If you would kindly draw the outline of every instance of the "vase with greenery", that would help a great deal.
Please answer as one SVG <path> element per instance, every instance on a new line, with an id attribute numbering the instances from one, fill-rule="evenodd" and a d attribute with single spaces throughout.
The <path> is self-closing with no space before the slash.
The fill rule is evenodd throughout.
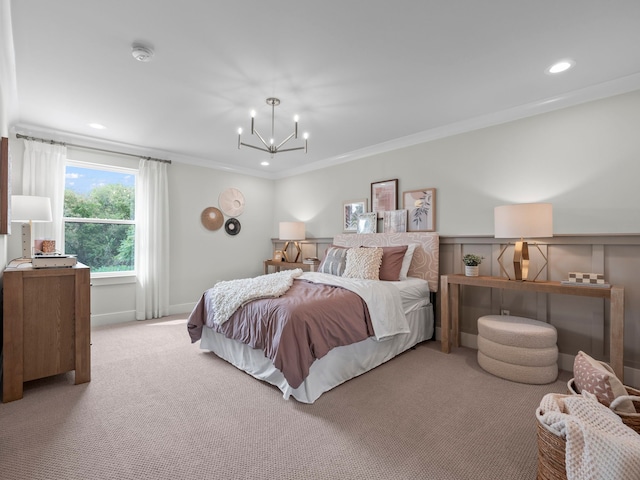
<path id="1" fill-rule="evenodd" d="M 484 258 L 480 256 L 473 254 L 465 254 L 463 257 L 463 262 L 465 266 L 465 276 L 479 276 L 479 266 Z"/>

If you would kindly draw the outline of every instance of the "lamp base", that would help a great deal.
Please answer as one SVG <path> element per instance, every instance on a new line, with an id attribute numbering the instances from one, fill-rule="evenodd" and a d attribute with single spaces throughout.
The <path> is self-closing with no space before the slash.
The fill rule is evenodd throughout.
<path id="1" fill-rule="evenodd" d="M 29 223 L 22 223 L 22 258 L 28 259 L 32 258 L 32 226 L 31 222 Z"/>
<path id="2" fill-rule="evenodd" d="M 297 263 L 300 257 L 301 253 L 301 248 L 298 242 L 294 241 L 293 243 L 297 251 L 296 258 L 292 261 L 291 261 L 287 252 L 288 252 L 288 248 L 291 242 L 292 241 L 286 241 L 284 246 L 283 253 L 284 261 L 288 263 Z"/>
<path id="3" fill-rule="evenodd" d="M 505 268 L 502 259 L 504 254 L 511 243 L 505 245 L 497 259 L 502 273 L 510 280 L 521 281 L 528 281 L 529 265 L 529 244 L 525 241 L 521 240 L 514 243 L 514 255 L 513 259 L 514 271 L 514 278 L 511 277 Z M 547 265 L 548 264 L 548 260 L 544 253 L 537 243 L 532 244 L 537 248 L 545 262 L 531 281 L 535 281 Z"/>

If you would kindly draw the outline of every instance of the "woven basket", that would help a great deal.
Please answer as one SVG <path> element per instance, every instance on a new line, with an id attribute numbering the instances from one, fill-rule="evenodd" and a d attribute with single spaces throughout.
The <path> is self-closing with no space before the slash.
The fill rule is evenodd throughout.
<path id="1" fill-rule="evenodd" d="M 640 434 L 640 413 L 631 413 L 621 412 L 615 409 L 615 404 L 613 403 L 614 408 L 611 409 L 620 417 L 624 424 L 631 428 L 635 431 Z M 636 412 L 640 412 L 640 391 L 625 385 L 627 393 L 634 405 Z M 575 386 L 573 378 L 568 381 L 567 387 L 570 394 L 579 394 Z"/>
<path id="2" fill-rule="evenodd" d="M 566 472 L 565 457 L 566 441 L 549 430 L 538 419 L 537 424 L 538 465 L 537 472 L 537 480 L 567 480 Z"/>

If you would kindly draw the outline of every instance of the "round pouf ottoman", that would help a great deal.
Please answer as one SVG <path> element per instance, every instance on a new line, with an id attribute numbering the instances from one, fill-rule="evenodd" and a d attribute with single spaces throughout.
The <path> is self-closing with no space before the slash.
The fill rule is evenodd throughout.
<path id="1" fill-rule="evenodd" d="M 478 363 L 485 371 L 502 378 L 517 382 L 531 384 L 543 384 L 550 383 L 556 380 L 558 375 L 558 366 L 557 331 L 553 326 L 543 322 L 527 318 L 507 315 L 489 315 L 478 318 Z"/>

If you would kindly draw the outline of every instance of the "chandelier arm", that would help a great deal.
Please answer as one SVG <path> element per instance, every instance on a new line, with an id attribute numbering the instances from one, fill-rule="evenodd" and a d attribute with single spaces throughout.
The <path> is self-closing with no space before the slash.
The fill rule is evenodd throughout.
<path id="1" fill-rule="evenodd" d="M 273 153 L 271 151 L 265 148 L 260 147 L 248 144 L 241 142 L 240 144 L 243 146 L 250 148 L 256 149 L 262 151 L 269 153 Z"/>
<path id="2" fill-rule="evenodd" d="M 278 145 L 277 144 L 276 150 L 279 150 L 281 146 L 282 146 L 286 143 L 292 138 L 294 137 L 295 133 L 295 132 L 291 134 Z"/>
<path id="3" fill-rule="evenodd" d="M 297 147 L 285 149 L 280 149 L 276 150 L 277 153 L 282 152 L 292 151 L 301 150 L 306 150 L 306 147 L 304 146 L 300 147 Z"/>
<path id="4" fill-rule="evenodd" d="M 271 146 L 266 142 L 257 130 L 254 130 L 254 133 L 260 140 L 265 146 L 270 151 Z"/>

